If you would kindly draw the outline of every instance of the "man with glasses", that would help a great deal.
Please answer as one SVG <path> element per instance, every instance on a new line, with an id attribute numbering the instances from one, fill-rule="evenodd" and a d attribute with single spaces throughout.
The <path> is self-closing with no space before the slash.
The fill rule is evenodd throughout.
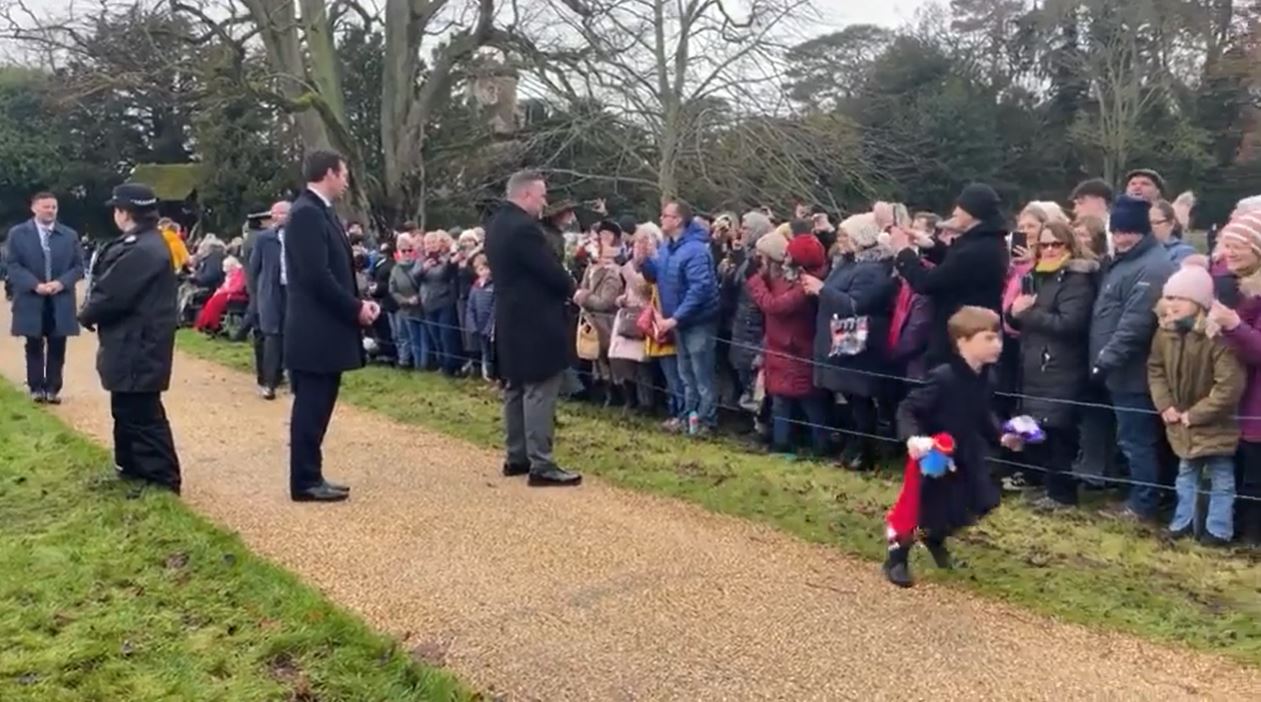
<path id="1" fill-rule="evenodd" d="M 719 311 L 718 288 L 714 264 L 706 233 L 694 220 L 693 210 L 684 203 L 672 201 L 662 207 L 660 227 L 667 239 L 655 258 L 644 261 L 643 270 L 646 277 L 657 284 L 660 303 L 658 329 L 675 337 L 678 367 L 684 390 L 683 412 L 666 422 L 666 430 L 676 433 L 687 432 L 694 435 L 710 434 L 717 426 L 717 396 L 715 386 L 716 347 Z"/>

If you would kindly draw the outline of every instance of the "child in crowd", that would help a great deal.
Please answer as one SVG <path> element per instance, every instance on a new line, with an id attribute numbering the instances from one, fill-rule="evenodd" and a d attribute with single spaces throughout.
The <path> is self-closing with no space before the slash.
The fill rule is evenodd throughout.
<path id="1" fill-rule="evenodd" d="M 1213 281 L 1201 256 L 1191 257 L 1166 283 L 1157 310 L 1159 325 L 1148 361 L 1148 376 L 1152 399 L 1165 424 L 1170 446 L 1181 460 L 1176 481 L 1177 504 L 1168 535 L 1176 539 L 1191 535 L 1197 520 L 1201 472 L 1208 473 L 1211 485 L 1203 542 L 1210 545 L 1225 545 L 1232 539 L 1234 527 L 1233 511 L 1236 492 L 1233 460 L 1241 433 L 1235 415 L 1245 387 L 1245 373 L 1235 354 L 1215 333 L 1211 335 L 1206 316 L 1214 301 Z"/>
<path id="2" fill-rule="evenodd" d="M 469 293 L 466 314 L 469 331 L 477 337 L 480 349 L 482 377 L 488 381 L 495 379 L 494 334 L 494 286 L 487 257 L 483 254 L 476 254 L 472 260 L 472 267 L 477 277 Z"/>
<path id="3" fill-rule="evenodd" d="M 910 392 L 897 411 L 900 436 L 907 441 L 909 457 L 918 461 L 922 456 L 922 438 L 944 433 L 954 438 L 953 470 L 942 476 L 922 479 L 918 496 L 917 529 L 938 567 L 949 568 L 953 565 L 945 543 L 948 536 L 980 519 L 999 504 L 1000 496 L 986 463 L 991 444 L 999 444 L 1017 451 L 1023 447 L 1019 436 L 1003 433 L 992 411 L 993 392 L 987 377 L 987 367 L 999 361 L 1002 351 L 1001 321 L 997 313 L 984 307 L 964 306 L 948 319 L 947 330 L 955 351 L 948 362 L 932 370 L 921 385 Z M 884 565 L 885 576 L 894 584 L 904 588 L 913 585 L 908 559 L 917 530 L 897 534 L 890 530 L 888 557 Z"/>

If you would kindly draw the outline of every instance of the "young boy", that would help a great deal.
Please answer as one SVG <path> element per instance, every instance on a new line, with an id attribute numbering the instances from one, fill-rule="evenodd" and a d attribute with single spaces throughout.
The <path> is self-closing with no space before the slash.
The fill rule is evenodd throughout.
<path id="1" fill-rule="evenodd" d="M 1167 534 L 1176 539 L 1192 534 L 1197 516 L 1201 472 L 1208 473 L 1211 485 L 1203 542 L 1210 545 L 1225 545 L 1233 537 L 1233 511 L 1236 489 L 1233 460 L 1241 434 L 1235 415 L 1245 388 L 1245 372 L 1231 349 L 1206 331 L 1206 314 L 1214 302 L 1213 279 L 1200 261 L 1190 258 L 1167 280 L 1157 310 L 1159 328 L 1154 336 L 1148 363 L 1148 376 L 1152 399 L 1164 422 L 1170 446 L 1181 460 L 1176 484 L 1177 506 Z"/>
<path id="2" fill-rule="evenodd" d="M 477 277 L 469 293 L 466 319 L 469 329 L 479 340 L 481 356 L 482 374 L 485 380 L 490 381 L 495 378 L 493 333 L 494 329 L 494 288 L 487 257 L 483 254 L 477 254 L 473 260 L 473 267 Z"/>
<path id="3" fill-rule="evenodd" d="M 1019 436 L 1003 433 L 992 411 L 992 392 L 985 367 L 998 361 L 1002 351 L 999 315 L 990 309 L 965 305 L 948 320 L 948 333 L 956 351 L 949 361 L 929 372 L 923 384 L 914 388 L 899 407 L 897 420 L 901 437 L 906 439 L 910 458 L 917 460 L 923 456 L 919 447 L 923 438 L 947 432 L 954 439 L 953 470 L 939 477 L 924 477 L 920 482 L 918 497 L 917 529 L 889 535 L 889 554 L 883 570 L 890 582 L 903 588 L 914 584 L 907 559 L 918 530 L 938 567 L 951 568 L 951 561 L 945 538 L 977 521 L 999 504 L 1000 496 L 986 463 L 990 445 L 999 443 L 1015 451 L 1023 448 Z"/>

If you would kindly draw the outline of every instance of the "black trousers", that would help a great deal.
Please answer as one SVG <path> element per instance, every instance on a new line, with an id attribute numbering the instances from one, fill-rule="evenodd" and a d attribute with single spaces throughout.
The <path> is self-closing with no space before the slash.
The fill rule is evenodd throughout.
<path id="1" fill-rule="evenodd" d="M 117 468 L 124 477 L 141 479 L 167 487 L 178 493 L 181 488 L 181 472 L 170 426 L 159 393 L 111 393 L 111 411 L 114 422 L 114 455 Z"/>
<path id="2" fill-rule="evenodd" d="M 1261 443 L 1240 441 L 1236 466 L 1237 480 L 1237 494 L 1236 507 L 1237 533 L 1248 543 L 1261 544 Z"/>
<path id="3" fill-rule="evenodd" d="M 37 337 L 26 337 L 25 354 L 28 387 L 31 392 L 51 393 L 55 394 L 61 391 L 63 384 L 63 373 L 67 341 L 65 337 L 51 335 L 55 328 L 54 312 L 51 299 L 45 298 L 42 315 L 42 335 Z"/>
<path id="4" fill-rule="evenodd" d="M 321 374 L 290 370 L 290 380 L 293 398 L 290 428 L 290 491 L 299 491 L 313 487 L 323 482 L 322 463 L 322 444 L 338 398 L 342 374 Z"/>
<path id="5" fill-rule="evenodd" d="M 1070 427 L 1049 427 L 1045 429 L 1046 440 L 1039 444 L 1031 444 L 1026 447 L 1026 460 L 1031 464 L 1046 469 L 1041 478 L 1045 481 L 1047 495 L 1061 504 L 1076 505 L 1078 501 L 1077 478 L 1072 475 L 1074 461 L 1078 451 L 1078 430 L 1075 422 Z"/>
<path id="6" fill-rule="evenodd" d="M 279 386 L 283 367 L 283 335 L 277 334 L 265 334 L 256 328 L 253 334 L 253 347 L 255 360 L 257 384 L 261 387 L 274 389 Z"/>

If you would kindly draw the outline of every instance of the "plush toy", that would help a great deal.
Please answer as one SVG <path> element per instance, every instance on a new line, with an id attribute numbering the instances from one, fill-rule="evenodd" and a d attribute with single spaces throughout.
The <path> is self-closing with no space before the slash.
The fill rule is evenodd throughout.
<path id="1" fill-rule="evenodd" d="M 940 433 L 932 437 L 913 437 L 907 441 L 913 455 L 908 455 L 902 488 L 896 501 L 886 516 L 886 534 L 891 546 L 910 542 L 918 525 L 921 483 L 922 477 L 939 478 L 955 469 L 952 455 L 955 449 L 955 441 L 950 434 Z"/>
<path id="2" fill-rule="evenodd" d="M 1017 435 L 1025 443 L 1037 444 L 1045 441 L 1046 436 L 1044 431 L 1033 418 L 1027 415 L 1021 415 L 1010 419 L 1002 426 L 1005 433 Z"/>

